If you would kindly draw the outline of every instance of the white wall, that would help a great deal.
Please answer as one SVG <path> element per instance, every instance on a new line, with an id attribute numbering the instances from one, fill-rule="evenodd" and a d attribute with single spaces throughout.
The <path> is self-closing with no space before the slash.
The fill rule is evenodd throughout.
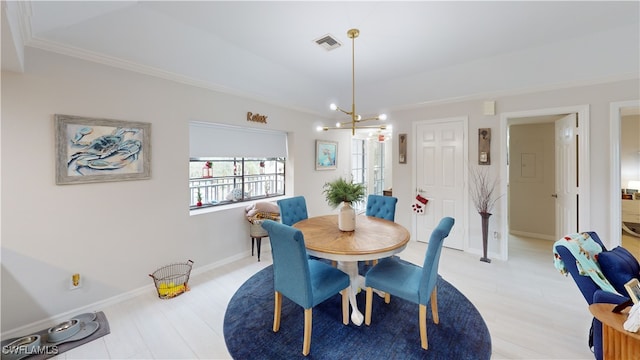
<path id="1" fill-rule="evenodd" d="M 2 333 L 153 284 L 148 274 L 169 263 L 193 260 L 195 269 L 222 263 L 249 254 L 250 240 L 242 206 L 190 217 L 188 206 L 188 121 L 198 120 L 267 128 L 289 132 L 290 165 L 287 170 L 292 181 L 287 186 L 287 193 L 307 196 L 310 215 L 331 212 L 321 195 L 322 184 L 349 170 L 349 132 L 315 133 L 315 127 L 323 120 L 311 115 L 238 97 L 197 88 L 38 50 L 27 48 L 25 73 L 2 72 L 2 238 Z M 54 113 L 145 122 L 151 123 L 152 153 L 152 180 L 55 186 Z M 314 171 L 315 142 L 317 138 L 342 141 L 338 171 Z M 72 273 L 80 273 L 84 281 L 84 288 L 68 291 L 68 282 Z M 247 111 L 268 115 L 268 125 L 246 122 Z"/>
<path id="2" fill-rule="evenodd" d="M 492 128 L 495 135 L 500 133 L 500 113 L 518 112 L 571 106 L 588 105 L 590 114 L 591 218 L 589 223 L 582 225 L 581 231 L 594 231 L 604 234 L 610 234 L 610 175 L 609 112 L 609 103 L 613 102 L 640 99 L 640 81 L 636 80 L 618 81 L 596 85 L 567 88 L 514 95 L 498 95 L 487 98 L 430 105 L 390 112 L 389 117 L 393 123 L 394 133 L 411 133 L 412 123 L 416 121 L 468 116 L 469 122 L 468 134 L 476 134 L 479 128 Z M 399 198 L 397 210 L 396 221 L 406 226 L 412 226 L 415 215 L 409 209 L 415 193 L 415 174 L 411 165 L 415 158 L 415 144 L 408 142 L 409 155 L 407 164 L 399 164 L 394 160 L 393 181 L 393 195 Z M 481 254 L 482 245 L 480 220 L 473 207 L 469 205 L 469 241 L 467 251 Z M 505 164 L 505 144 L 500 143 L 500 137 L 493 136 L 491 145 L 492 163 L 490 167 L 492 176 L 500 176 L 500 164 Z M 508 251 L 505 247 L 504 234 L 500 233 L 498 239 L 489 238 L 489 257 L 500 258 Z M 490 222 L 490 231 L 501 231 L 504 227 L 501 221 L 503 210 L 501 204 L 497 204 Z M 478 159 L 478 138 L 470 135 L 468 146 L 468 159 Z M 496 100 L 496 115 L 483 115 L 483 103 L 487 100 Z M 398 148 L 394 145 L 394 159 L 398 159 Z M 608 245 L 608 240 L 603 235 L 603 241 Z"/>
<path id="3" fill-rule="evenodd" d="M 551 196 L 555 191 L 555 130 L 554 123 L 511 125 L 509 129 L 510 151 L 508 202 L 510 202 L 509 215 L 509 229 L 511 233 L 555 240 L 555 200 Z"/>

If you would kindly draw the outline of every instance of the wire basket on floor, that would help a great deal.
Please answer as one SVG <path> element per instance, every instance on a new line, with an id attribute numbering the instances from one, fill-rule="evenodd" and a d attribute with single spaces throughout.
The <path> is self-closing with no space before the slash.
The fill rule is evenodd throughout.
<path id="1" fill-rule="evenodd" d="M 181 294 L 189 290 L 188 283 L 189 278 L 193 263 L 193 260 L 189 260 L 185 263 L 175 263 L 160 268 L 148 276 L 153 278 L 159 298 L 164 299 L 172 298 Z"/>

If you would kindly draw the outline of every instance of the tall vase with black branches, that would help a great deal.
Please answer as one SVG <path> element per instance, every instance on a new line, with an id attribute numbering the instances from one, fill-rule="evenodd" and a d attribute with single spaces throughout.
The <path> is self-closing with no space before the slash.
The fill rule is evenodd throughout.
<path id="1" fill-rule="evenodd" d="M 489 172 L 489 166 L 469 166 L 469 173 L 471 180 L 469 188 L 470 195 L 477 210 L 481 217 L 482 231 L 482 235 L 483 255 L 480 260 L 489 263 L 492 261 L 487 257 L 488 246 L 488 229 L 491 212 L 498 200 L 502 195 L 498 194 L 499 188 L 499 183 L 498 178 L 492 178 Z"/>

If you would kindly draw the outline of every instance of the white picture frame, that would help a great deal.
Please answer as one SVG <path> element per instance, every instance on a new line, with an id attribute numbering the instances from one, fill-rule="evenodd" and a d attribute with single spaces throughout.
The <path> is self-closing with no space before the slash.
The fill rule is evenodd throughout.
<path id="1" fill-rule="evenodd" d="M 640 281 L 637 279 L 633 279 L 629 281 L 624 285 L 624 286 L 634 304 L 636 304 L 640 303 Z"/>
<path id="2" fill-rule="evenodd" d="M 316 140 L 316 146 L 315 169 L 318 170 L 333 170 L 337 169 L 338 143 L 333 141 Z"/>

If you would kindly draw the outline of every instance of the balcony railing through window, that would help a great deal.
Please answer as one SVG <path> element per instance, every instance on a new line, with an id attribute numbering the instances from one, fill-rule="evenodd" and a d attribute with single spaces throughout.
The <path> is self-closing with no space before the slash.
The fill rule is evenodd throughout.
<path id="1" fill-rule="evenodd" d="M 285 195 L 285 175 L 283 158 L 259 159 L 231 158 L 213 158 L 209 160 L 198 159 L 190 161 L 190 178 L 189 183 L 190 209 L 215 206 L 278 196 Z"/>

